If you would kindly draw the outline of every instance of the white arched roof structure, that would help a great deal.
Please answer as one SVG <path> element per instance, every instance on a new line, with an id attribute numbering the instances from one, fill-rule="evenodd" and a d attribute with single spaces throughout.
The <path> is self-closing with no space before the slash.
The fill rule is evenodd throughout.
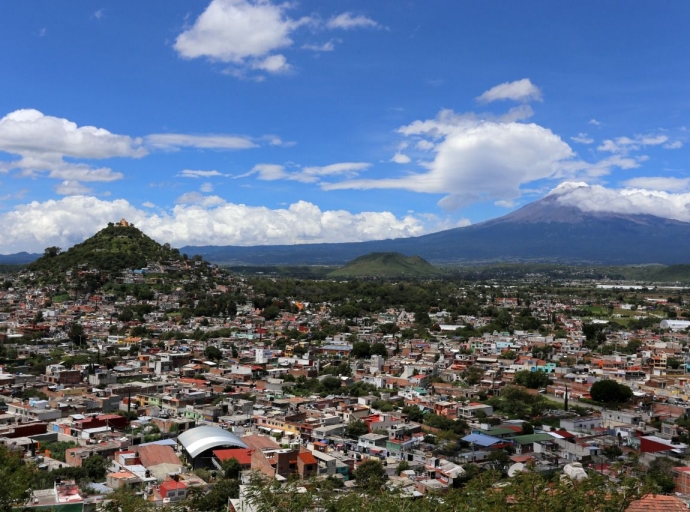
<path id="1" fill-rule="evenodd" d="M 228 431 L 218 427 L 206 426 L 199 426 L 186 431 L 179 435 L 177 439 L 178 441 L 192 458 L 196 458 L 200 454 L 209 449 L 230 445 L 247 449 L 247 445 L 243 442 L 235 435 Z"/>

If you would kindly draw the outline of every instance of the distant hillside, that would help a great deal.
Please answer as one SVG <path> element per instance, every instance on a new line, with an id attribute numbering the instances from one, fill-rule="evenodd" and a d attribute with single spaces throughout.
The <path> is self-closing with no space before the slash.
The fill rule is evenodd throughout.
<path id="1" fill-rule="evenodd" d="M 24 265 L 36 260 L 42 255 L 38 254 L 35 254 L 24 252 L 19 253 L 4 255 L 0 255 L 0 264 L 15 265 Z"/>
<path id="2" fill-rule="evenodd" d="M 63 252 L 58 248 L 54 247 L 46 249 L 44 255 L 29 265 L 29 270 L 53 273 L 62 272 L 82 266 L 86 268 L 94 268 L 104 273 L 118 272 L 125 269 L 135 269 L 144 267 L 149 263 L 180 260 L 182 258 L 178 250 L 170 248 L 169 244 L 161 245 L 133 226 L 110 223 L 108 226 L 83 242 L 74 246 Z"/>
<path id="3" fill-rule="evenodd" d="M 442 272 L 423 259 L 417 256 L 406 256 L 402 254 L 389 252 L 387 253 L 372 253 L 357 258 L 341 268 L 333 271 L 328 274 L 329 277 L 413 277 L 417 278 L 424 277 L 438 277 Z"/>

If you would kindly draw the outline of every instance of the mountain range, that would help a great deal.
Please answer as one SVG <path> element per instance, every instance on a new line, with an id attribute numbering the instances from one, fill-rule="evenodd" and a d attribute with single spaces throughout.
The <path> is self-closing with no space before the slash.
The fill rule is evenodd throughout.
<path id="1" fill-rule="evenodd" d="M 409 255 L 416 255 L 434 264 L 459 264 L 505 262 L 548 262 L 578 264 L 618 265 L 641 264 L 676 264 L 690 262 L 690 223 L 644 214 L 625 214 L 605 212 L 587 212 L 576 207 L 561 205 L 556 195 L 550 195 L 499 218 L 465 227 L 451 229 L 417 237 L 350 243 L 259 246 L 249 247 L 225 246 L 183 247 L 180 251 L 190 254 L 200 254 L 207 260 L 218 263 L 268 265 L 284 264 L 339 265 L 371 252 L 396 252 Z"/>
<path id="2" fill-rule="evenodd" d="M 542 262 L 603 265 L 666 264 L 690 263 L 690 223 L 644 214 L 625 214 L 606 212 L 587 212 L 576 207 L 560 204 L 557 195 L 549 195 L 502 217 L 465 227 L 451 229 L 417 237 L 362 242 L 241 247 L 237 246 L 187 246 L 180 248 L 180 252 L 190 255 L 200 254 L 208 262 L 231 265 L 341 265 L 370 253 L 398 253 L 418 256 L 434 264 L 461 264 L 507 262 Z M 22 253 L 0 257 L 0 263 L 27 263 L 41 256 Z"/>

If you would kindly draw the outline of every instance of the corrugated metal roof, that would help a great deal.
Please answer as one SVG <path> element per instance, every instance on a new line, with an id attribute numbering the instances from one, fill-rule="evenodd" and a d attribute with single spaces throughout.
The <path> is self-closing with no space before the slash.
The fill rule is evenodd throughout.
<path id="1" fill-rule="evenodd" d="M 193 459 L 203 452 L 209 449 L 225 446 L 234 446 L 247 448 L 246 444 L 233 434 L 221 428 L 209 426 L 200 426 L 186 431 L 178 436 L 178 442 L 182 445 Z"/>

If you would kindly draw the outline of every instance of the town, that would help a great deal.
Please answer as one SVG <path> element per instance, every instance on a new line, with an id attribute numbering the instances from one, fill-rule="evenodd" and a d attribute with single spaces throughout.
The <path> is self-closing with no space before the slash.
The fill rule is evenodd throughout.
<path id="1" fill-rule="evenodd" d="M 185 505 L 187 510 L 259 511 L 256 481 L 270 482 L 271 489 L 330 489 L 336 497 L 384 488 L 394 490 L 401 499 L 422 501 L 445 495 L 491 472 L 498 485 L 527 473 L 576 481 L 598 478 L 615 488 L 634 475 L 651 487 L 634 498 L 628 510 L 642 510 L 659 503 L 687 508 L 690 499 L 690 386 L 688 352 L 690 317 L 690 291 L 681 284 L 638 283 L 565 277 L 559 281 L 536 274 L 514 279 L 458 280 L 302 279 L 264 274 L 239 274 L 187 255 L 105 274 L 100 268 L 78 263 L 67 270 L 25 268 L 3 276 L 0 286 L 0 437 L 4 459 L 20 459 L 27 473 L 2 500 L 11 507 L 44 510 L 95 510 L 131 497 L 136 507 Z M 50 247 L 43 259 L 56 259 L 59 251 Z"/>

